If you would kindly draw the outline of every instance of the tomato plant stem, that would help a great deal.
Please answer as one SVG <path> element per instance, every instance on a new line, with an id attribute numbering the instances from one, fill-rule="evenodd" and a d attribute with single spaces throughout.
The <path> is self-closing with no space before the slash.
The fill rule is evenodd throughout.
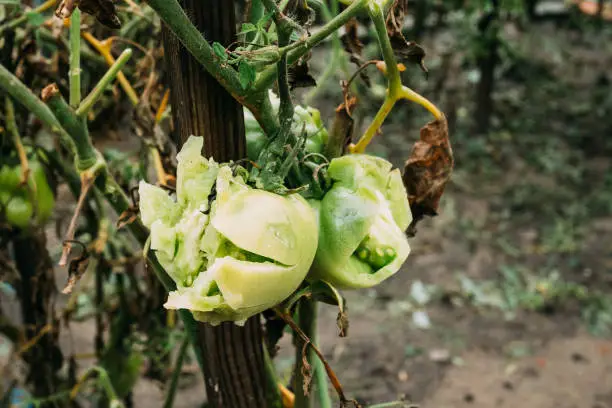
<path id="1" fill-rule="evenodd" d="M 171 408 L 173 407 L 179 380 L 182 369 L 183 363 L 189 347 L 189 339 L 185 338 L 181 344 L 176 360 L 173 370 L 171 379 L 167 389 L 166 396 L 164 403 L 163 408 Z"/>
<path id="2" fill-rule="evenodd" d="M 16 124 L 14 106 L 10 96 L 5 96 L 5 103 L 6 110 L 5 115 L 5 121 L 7 130 L 13 139 L 13 143 L 17 152 L 21 166 L 21 183 L 25 185 L 28 181 L 30 170 L 26 152 L 25 150 Z M 31 186 L 36 186 L 33 182 Z"/>
<path id="3" fill-rule="evenodd" d="M 85 118 L 94 105 L 99 99 L 110 83 L 112 83 L 120 72 L 122 68 L 129 60 L 132 55 L 132 50 L 129 48 L 124 50 L 120 56 L 99 81 L 91 92 L 81 103 L 76 110 L 77 117 Z"/>
<path id="4" fill-rule="evenodd" d="M 116 62 L 115 58 L 111 55 L 111 48 L 113 40 L 112 37 L 101 42 L 88 32 L 84 31 L 82 34 L 83 38 L 91 44 L 102 56 L 108 65 L 111 66 Z M 117 75 L 118 80 L 121 86 L 134 106 L 138 104 L 139 98 L 130 83 L 122 72 L 118 72 Z"/>
<path id="5" fill-rule="evenodd" d="M 71 16 L 70 35 L 70 59 L 69 82 L 70 90 L 69 101 L 70 105 L 75 109 L 79 106 L 81 99 L 81 85 L 80 46 L 80 40 L 81 42 L 80 32 L 81 14 L 80 9 L 76 8 Z"/>
<path id="6" fill-rule="evenodd" d="M 54 132 L 59 133 L 64 143 L 72 149 L 73 147 L 70 137 L 54 115 L 50 108 L 46 105 L 26 86 L 12 73 L 3 65 L 0 64 L 0 88 L 7 92 L 15 101 L 19 103 L 40 120 Z"/>
<path id="7" fill-rule="evenodd" d="M 386 75 L 388 79 L 387 94 L 383 103 L 373 120 L 357 143 L 349 147 L 350 153 L 364 153 L 367 147 L 371 142 L 374 137 L 379 131 L 383 123 L 399 99 L 406 99 L 416 103 L 424 107 L 437 119 L 441 119 L 443 116 L 442 112 L 431 102 L 408 87 L 402 85 L 400 74 L 394 52 L 388 34 L 382 5 L 375 1 L 371 1 L 369 9 L 369 13 L 375 27 L 384 61 L 386 70 Z"/>

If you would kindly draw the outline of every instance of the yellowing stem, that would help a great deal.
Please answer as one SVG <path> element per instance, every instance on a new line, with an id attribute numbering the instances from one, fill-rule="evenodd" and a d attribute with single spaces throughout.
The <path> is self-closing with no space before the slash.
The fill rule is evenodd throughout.
<path id="1" fill-rule="evenodd" d="M 379 131 L 383 123 L 399 99 L 405 99 L 416 103 L 422 106 L 426 109 L 437 119 L 441 119 L 443 116 L 442 112 L 431 102 L 408 87 L 402 85 L 400 75 L 400 69 L 396 61 L 394 53 L 387 32 L 383 9 L 385 1 L 377 0 L 370 2 L 370 6 L 369 10 L 370 16 L 374 23 L 384 60 L 385 72 L 388 80 L 387 91 L 387 95 L 383 104 L 374 118 L 372 122 L 358 142 L 357 144 L 348 146 L 351 153 L 363 153 L 374 137 Z"/>

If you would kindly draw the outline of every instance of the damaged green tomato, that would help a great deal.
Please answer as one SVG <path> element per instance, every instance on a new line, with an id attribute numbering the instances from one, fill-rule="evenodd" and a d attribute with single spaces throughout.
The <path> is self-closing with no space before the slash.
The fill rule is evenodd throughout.
<path id="1" fill-rule="evenodd" d="M 311 205 L 318 210 L 319 222 L 319 245 L 310 276 L 313 280 L 322 279 L 340 288 L 364 288 L 374 286 L 397 272 L 410 253 L 410 249 L 405 232 L 411 221 L 412 217 L 405 189 L 398 169 L 392 170 L 392 165 L 386 160 L 372 156 L 356 154 L 333 159 L 328 170 L 328 175 L 333 181 L 332 187 L 325 195 L 321 201 L 312 200 Z"/>
<path id="2" fill-rule="evenodd" d="M 310 107 L 295 106 L 291 129 L 294 134 L 299 136 L 305 134 L 306 136 L 306 143 L 305 150 L 309 153 L 322 153 L 328 138 L 328 133 L 321 119 L 320 111 L 314 108 Z M 245 129 L 247 145 L 247 155 L 250 160 L 257 161 L 261 152 L 266 145 L 267 137 L 255 118 L 250 111 L 244 108 L 245 120 Z M 280 108 L 280 99 L 272 92 L 270 92 L 271 101 L 274 112 L 277 114 Z"/>
<path id="3" fill-rule="evenodd" d="M 160 188 L 140 182 L 140 207 L 142 222 L 151 229 L 151 249 L 155 251 L 161 264 L 176 283 L 178 289 L 170 293 L 165 307 L 171 309 L 189 309 L 196 319 L 214 324 L 226 321 L 244 322 L 248 317 L 278 304 L 294 292 L 305 278 L 316 252 L 318 233 L 316 214 L 306 201 L 298 194 L 283 196 L 253 188 L 245 183 L 248 175 L 243 168 L 205 159 L 201 154 L 203 138 L 191 137 L 178 155 L 176 200 Z"/>

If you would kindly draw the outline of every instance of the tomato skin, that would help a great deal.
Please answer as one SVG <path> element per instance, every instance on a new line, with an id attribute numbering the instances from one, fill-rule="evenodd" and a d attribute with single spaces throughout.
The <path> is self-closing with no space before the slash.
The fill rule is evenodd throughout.
<path id="1" fill-rule="evenodd" d="M 55 202 L 54 196 L 42 166 L 37 160 L 30 160 L 28 164 L 30 169 L 30 175 L 27 186 L 21 183 L 21 165 L 13 166 L 9 166 L 5 165 L 0 168 L 0 206 L 1 216 L 11 225 L 17 228 L 26 229 L 30 226 L 31 222 L 41 224 L 48 220 L 52 213 L 54 208 Z M 32 192 L 35 196 L 31 197 Z"/>
<path id="2" fill-rule="evenodd" d="M 374 286 L 396 273 L 400 268 L 410 253 L 410 247 L 404 232 L 409 225 L 412 218 L 405 188 L 401 182 L 401 175 L 397 169 L 392 170 L 392 164 L 383 159 L 368 155 L 352 154 L 333 159 L 328 168 L 328 173 L 333 182 L 332 187 L 325 194 L 321 200 L 309 200 L 311 206 L 318 212 L 319 228 L 319 244 L 309 277 L 310 281 L 323 280 L 341 289 L 366 288 Z"/>

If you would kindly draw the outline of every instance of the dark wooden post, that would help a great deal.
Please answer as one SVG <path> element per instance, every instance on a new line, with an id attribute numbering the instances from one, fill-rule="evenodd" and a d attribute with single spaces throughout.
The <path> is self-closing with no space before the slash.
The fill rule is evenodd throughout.
<path id="1" fill-rule="evenodd" d="M 190 135 L 204 136 L 204 154 L 219 161 L 246 157 L 243 109 L 201 66 L 189 53 L 169 30 L 164 29 L 164 39 L 165 55 L 171 91 L 171 100 L 175 131 L 174 137 L 179 148 Z M 267 408 L 266 395 L 267 386 L 263 352 L 262 331 L 259 316 L 248 320 L 243 328 L 228 322 L 217 327 L 199 323 L 199 344 L 195 345 L 201 350 L 204 357 L 206 384 L 209 403 L 212 407 L 225 408 Z M 209 41 L 217 41 L 227 46 L 235 40 L 236 22 L 234 3 L 228 0 L 181 0 L 182 6 L 195 25 Z"/>

